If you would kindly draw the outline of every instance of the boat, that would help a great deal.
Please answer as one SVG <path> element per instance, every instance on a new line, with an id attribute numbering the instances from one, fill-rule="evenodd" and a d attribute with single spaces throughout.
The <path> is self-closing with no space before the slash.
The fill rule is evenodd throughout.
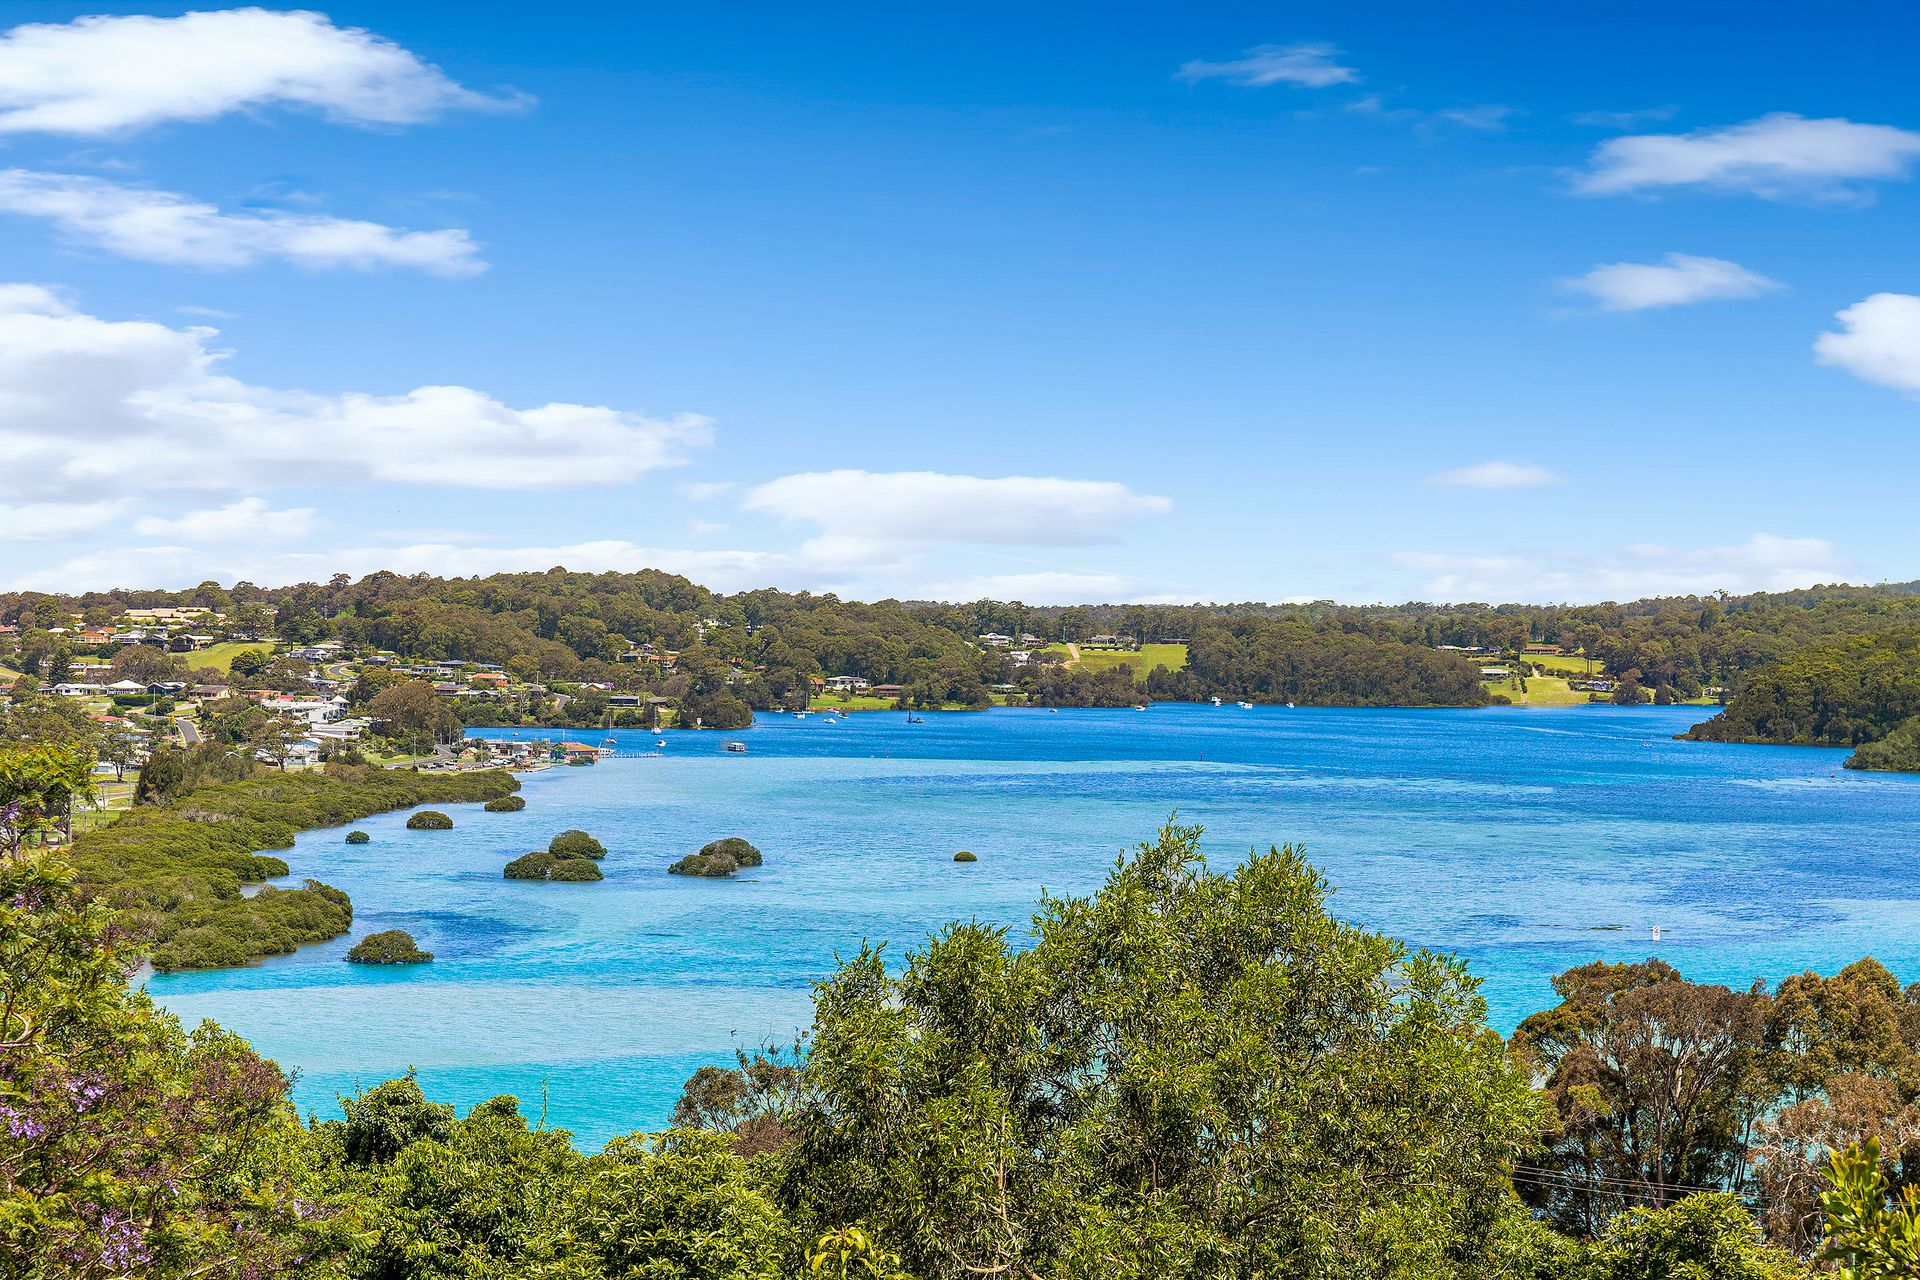
<path id="1" fill-rule="evenodd" d="M 1147 706 L 1143 705 L 1135 705 L 1132 709 L 1137 712 L 1144 712 L 1148 710 Z"/>
<path id="2" fill-rule="evenodd" d="M 659 748 L 664 748 L 667 744 L 665 738 L 656 739 L 655 746 Z"/>
<path id="3" fill-rule="evenodd" d="M 1290 701 L 1285 705 L 1289 709 L 1295 709 L 1295 703 Z"/>
<path id="4" fill-rule="evenodd" d="M 1237 704 L 1240 709 L 1249 710 L 1253 708 L 1253 703 L 1246 701 L 1241 701 Z"/>
<path id="5" fill-rule="evenodd" d="M 825 718 L 824 723 L 830 725 L 834 725 L 838 723 L 838 720 L 831 716 Z"/>
<path id="6" fill-rule="evenodd" d="M 795 719 L 804 719 L 808 717 L 810 713 L 808 711 L 801 710 L 792 712 Z"/>
<path id="7" fill-rule="evenodd" d="M 745 753 L 749 750 L 746 742 L 735 740 L 730 740 L 724 743 L 724 750 L 730 753 Z"/>
<path id="8" fill-rule="evenodd" d="M 919 724 L 924 723 L 923 717 L 918 716 L 909 712 L 906 718 L 906 722 L 910 724 Z"/>
<path id="9" fill-rule="evenodd" d="M 1218 708 L 1222 706 L 1222 699 L 1217 696 L 1213 696 L 1210 700 L 1212 706 Z"/>

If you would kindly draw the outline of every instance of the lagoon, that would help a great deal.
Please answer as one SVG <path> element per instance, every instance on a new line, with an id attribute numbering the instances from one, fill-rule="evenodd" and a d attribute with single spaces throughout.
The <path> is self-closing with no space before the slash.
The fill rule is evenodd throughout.
<path id="1" fill-rule="evenodd" d="M 870 939 L 898 957 L 951 918 L 979 919 L 1023 930 L 1040 893 L 1089 893 L 1119 854 L 1173 815 L 1206 826 L 1209 859 L 1228 865 L 1254 846 L 1297 841 L 1333 884 L 1336 915 L 1469 960 L 1501 1032 L 1552 1001 L 1550 976 L 1579 962 L 1663 957 L 1691 978 L 1742 984 L 1876 954 L 1906 982 L 1920 979 L 1920 776 L 1845 773 L 1843 751 L 1673 742 L 1703 708 L 1429 710 L 1240 708 L 1161 704 L 1148 711 L 1001 709 L 983 713 L 768 716 L 734 734 L 670 732 L 656 755 L 654 734 L 616 731 L 621 757 L 525 777 L 526 810 L 508 815 L 455 806 L 453 832 L 407 832 L 404 811 L 358 822 L 372 843 L 348 847 L 340 829 L 305 833 L 285 856 L 294 870 L 348 890 L 357 912 L 352 935 L 247 969 L 153 977 L 146 989 L 185 1020 L 216 1019 L 294 1072 L 301 1109 L 337 1115 L 336 1097 L 414 1067 L 429 1095 L 464 1106 L 506 1091 L 593 1150 L 615 1133 L 663 1125 L 687 1075 L 805 1025 L 811 984 Z M 600 884 L 503 881 L 503 863 L 571 826 L 594 832 L 610 849 Z M 724 882 L 667 876 L 671 861 L 720 835 L 743 835 L 766 852 L 766 866 Z M 392 970 L 343 963 L 354 939 L 390 927 L 410 930 L 436 961 Z M 482 729 L 481 737 L 607 736 Z"/>

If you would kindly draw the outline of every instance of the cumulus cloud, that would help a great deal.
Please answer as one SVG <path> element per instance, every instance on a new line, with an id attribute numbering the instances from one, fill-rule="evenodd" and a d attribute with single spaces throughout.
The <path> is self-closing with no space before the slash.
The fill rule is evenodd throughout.
<path id="1" fill-rule="evenodd" d="M 1285 45 L 1260 45 L 1248 50 L 1242 58 L 1226 61 L 1191 60 L 1181 66 L 1178 77 L 1190 83 L 1216 78 L 1241 87 L 1266 87 L 1277 84 L 1316 88 L 1355 82 L 1360 78 L 1355 70 L 1339 62 L 1340 50 L 1332 44 L 1321 42 L 1299 42 Z"/>
<path id="2" fill-rule="evenodd" d="M 64 503 L 31 503 L 15 505 L 0 505 L 0 540 L 21 541 L 58 540 L 82 536 L 100 531 L 117 520 L 125 513 L 126 503 L 119 501 Z"/>
<path id="3" fill-rule="evenodd" d="M 1728 260 L 1669 252 L 1660 263 L 1611 263 L 1597 265 L 1582 276 L 1562 281 L 1562 288 L 1587 295 L 1607 311 L 1635 311 L 1715 300 L 1751 298 L 1781 288 L 1780 283 Z"/>
<path id="4" fill-rule="evenodd" d="M 1536 463 L 1502 460 L 1491 460 L 1442 472 L 1429 477 L 1427 482 L 1434 485 L 1495 490 L 1511 490 L 1537 488 L 1562 483 L 1562 477 L 1546 467 Z"/>
<path id="5" fill-rule="evenodd" d="M 263 478 L 310 483 L 371 481 L 512 490 L 619 484 L 681 461 L 711 436 L 708 420 L 692 414 L 660 421 L 617 409 L 560 402 L 518 409 L 470 387 L 429 385 L 390 395 L 355 392 L 327 395 L 257 386 L 218 372 L 226 353 L 211 346 L 216 331 L 203 327 L 174 328 L 154 321 L 113 321 L 83 313 L 43 286 L 0 284 L 0 499 L 29 494 L 42 499 L 174 489 L 240 492 L 260 488 Z"/>
<path id="6" fill-rule="evenodd" d="M 1860 123 L 1841 118 L 1811 119 L 1781 112 L 1736 125 L 1681 134 L 1626 136 L 1605 141 L 1593 153 L 1589 170 L 1575 180 L 1575 190 L 1588 195 L 1617 195 L 1684 187 L 1747 193 L 1767 198 L 1862 199 L 1859 182 L 1905 179 L 1920 150 L 1920 133 L 1883 125 Z"/>
<path id="7" fill-rule="evenodd" d="M 819 526 L 827 537 L 849 541 L 1077 545 L 1114 541 L 1123 526 L 1138 518 L 1172 509 L 1168 498 L 1137 494 L 1118 482 L 1029 477 L 986 478 L 928 472 L 875 473 L 850 469 L 789 475 L 749 490 L 742 503 L 745 508 Z"/>
<path id="8" fill-rule="evenodd" d="M 87 16 L 65 24 L 20 25 L 0 36 L 0 133 L 44 132 L 74 135 L 104 135 L 174 121 L 205 121 L 236 111 L 282 106 L 317 111 L 333 119 L 361 124 L 400 125 L 428 120 L 450 110 L 494 108 L 521 104 L 520 96 L 492 97 L 464 88 L 398 44 L 362 29 L 337 27 L 322 13 L 244 8 L 171 16 Z"/>
<path id="9" fill-rule="evenodd" d="M 263 210 L 232 214 L 180 194 L 125 185 L 89 176 L 0 169 L 0 210 L 47 220 L 68 240 L 139 261 L 212 269 L 247 267 L 263 260 L 281 260 L 306 268 L 410 268 L 445 276 L 470 276 L 486 269 L 467 230 L 407 231 L 375 222 L 277 210 Z"/>
<path id="10" fill-rule="evenodd" d="M 1819 363 L 1844 369 L 1864 380 L 1920 396 L 1920 297 L 1882 291 L 1837 313 L 1843 331 L 1823 333 L 1813 345 Z"/>
<path id="11" fill-rule="evenodd" d="M 266 499 L 251 495 L 221 507 L 186 512 L 174 517 L 145 516 L 135 522 L 134 531 L 141 536 L 175 539 L 188 542 L 251 542 L 287 540 L 306 536 L 318 528 L 320 521 L 314 508 L 272 509 Z"/>
<path id="12" fill-rule="evenodd" d="M 1515 555 L 1454 555 L 1407 551 L 1392 558 L 1398 566 L 1426 576 L 1422 592 L 1426 598 L 1443 601 L 1528 602 L 1592 602 L 1656 596 L 1791 589 L 1844 580 L 1853 567 L 1831 542 L 1817 538 L 1789 538 L 1758 532 L 1743 544 L 1680 549 L 1654 544 L 1632 544 L 1604 554 L 1552 551 Z"/>

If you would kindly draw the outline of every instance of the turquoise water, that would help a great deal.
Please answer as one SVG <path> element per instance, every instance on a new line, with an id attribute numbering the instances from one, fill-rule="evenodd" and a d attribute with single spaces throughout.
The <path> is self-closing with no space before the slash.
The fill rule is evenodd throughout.
<path id="1" fill-rule="evenodd" d="M 878 712 L 839 719 L 768 716 L 736 735 L 669 733 L 662 754 L 527 776 L 525 812 L 497 815 L 457 806 L 453 832 L 406 832 L 403 812 L 362 821 L 373 843 L 347 847 L 336 830 L 304 834 L 287 857 L 294 870 L 346 888 L 357 908 L 354 935 L 400 926 L 437 954 L 432 965 L 386 971 L 342 963 L 351 937 L 241 970 L 153 978 L 147 988 L 185 1019 L 215 1018 L 294 1071 L 301 1107 L 333 1115 L 336 1095 L 416 1066 L 429 1093 L 463 1105 L 511 1091 L 595 1148 L 613 1133 L 662 1124 L 691 1070 L 805 1024 L 810 984 L 867 938 L 903 951 L 953 917 L 1024 925 L 1038 893 L 1093 890 L 1119 850 L 1149 836 L 1170 813 L 1206 826 L 1209 856 L 1230 863 L 1255 845 L 1298 840 L 1334 884 L 1337 915 L 1470 959 L 1500 1030 L 1552 1000 L 1547 978 L 1574 963 L 1661 955 L 1692 977 L 1740 983 L 1877 954 L 1905 979 L 1920 979 L 1920 777 L 1842 773 L 1843 751 L 1674 743 L 1700 709 L 1408 711 L 1158 706 L 1147 712 L 1087 710 L 928 714 L 923 725 Z M 504 882 L 501 865 L 568 826 L 593 831 L 611 850 L 597 885 Z M 707 839 L 742 834 L 766 851 L 766 866 L 733 882 L 669 877 L 665 866 Z M 622 750 L 653 751 L 653 735 L 620 732 Z M 723 752 L 727 735 L 751 743 L 747 755 Z M 960 847 L 981 855 L 972 866 L 950 861 Z"/>

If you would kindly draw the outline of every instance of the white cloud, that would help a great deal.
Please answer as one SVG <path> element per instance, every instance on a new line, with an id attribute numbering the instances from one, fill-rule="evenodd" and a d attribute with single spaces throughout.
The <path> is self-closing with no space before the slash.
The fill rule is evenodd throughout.
<path id="1" fill-rule="evenodd" d="M 1543 487 L 1563 483 L 1562 478 L 1547 467 L 1535 463 L 1501 460 L 1492 460 L 1439 473 L 1429 477 L 1427 483 L 1435 485 L 1495 490 L 1513 490 Z"/>
<path id="2" fill-rule="evenodd" d="M 676 487 L 688 498 L 695 501 L 707 501 L 724 494 L 736 487 L 735 481 L 687 481 Z"/>
<path id="3" fill-rule="evenodd" d="M 32 503 L 8 506 L 0 504 L 0 540 L 23 541 L 61 540 L 98 532 L 125 514 L 126 504 L 120 501 L 65 503 Z"/>
<path id="4" fill-rule="evenodd" d="M 1121 483 L 1034 477 L 985 478 L 927 472 L 872 473 L 857 469 L 789 475 L 751 489 L 742 501 L 745 508 L 818 525 L 829 538 L 857 541 L 1077 545 L 1112 541 L 1124 525 L 1140 517 L 1170 510 L 1169 498 L 1136 494 Z"/>
<path id="5" fill-rule="evenodd" d="M 1562 281 L 1562 288 L 1588 295 L 1607 311 L 1634 311 L 1714 300 L 1752 298 L 1782 287 L 1779 282 L 1725 259 L 1670 253 L 1665 255 L 1662 263 L 1611 263 L 1597 265 L 1583 276 Z"/>
<path id="6" fill-rule="evenodd" d="M 1626 136 L 1605 141 L 1593 153 L 1590 170 L 1576 179 L 1575 190 L 1591 195 L 1616 195 L 1675 187 L 1693 187 L 1749 193 L 1767 198 L 1858 199 L 1863 195 L 1853 182 L 1905 179 L 1914 160 L 1920 156 L 1920 133 L 1883 125 L 1863 124 L 1840 118 L 1814 119 L 1785 113 L 1768 115 L 1742 124 L 1681 134 Z"/>
<path id="7" fill-rule="evenodd" d="M 48 220 L 69 240 L 139 261 L 212 269 L 245 267 L 263 260 L 283 260 L 305 268 L 411 268 L 446 276 L 471 276 L 486 269 L 467 230 L 407 231 L 368 221 L 273 210 L 229 214 L 180 194 L 129 186 L 89 176 L 0 169 L 0 210 Z"/>
<path id="8" fill-rule="evenodd" d="M 1408 551 L 1392 557 L 1396 565 L 1428 576 L 1422 591 L 1425 598 L 1441 601 L 1528 602 L 1591 602 L 1660 596 L 1791 589 L 1844 580 L 1853 567 L 1831 542 L 1816 538 L 1790 538 L 1757 532 L 1744 544 L 1686 549 L 1638 543 L 1603 554 L 1551 550 L 1521 555 L 1451 555 Z"/>
<path id="9" fill-rule="evenodd" d="M 1920 297 L 1882 291 L 1836 313 L 1844 331 L 1823 333 L 1814 341 L 1817 362 L 1841 368 L 1862 379 L 1920 396 Z"/>
<path id="10" fill-rule="evenodd" d="M 1471 129 L 1487 132 L 1503 132 L 1514 117 L 1523 113 L 1520 108 L 1499 104 L 1481 104 L 1473 106 L 1443 109 L 1434 113 L 1436 119 Z"/>
<path id="11" fill-rule="evenodd" d="M 1614 111 L 1598 110 L 1576 113 L 1568 118 L 1573 123 L 1590 127 L 1624 129 L 1663 121 L 1673 117 L 1679 109 L 1670 105 L 1646 108 Z"/>
<path id="12" fill-rule="evenodd" d="M 1211 79 L 1220 79 L 1241 87 L 1265 87 L 1282 83 L 1296 86 L 1317 88 L 1355 82 L 1359 79 L 1357 71 L 1338 62 L 1340 49 L 1325 42 L 1299 42 L 1287 45 L 1262 45 L 1249 49 L 1241 59 L 1219 62 L 1192 60 L 1182 65 L 1178 77 L 1191 83 Z"/>
<path id="13" fill-rule="evenodd" d="M 607 407 L 555 402 L 521 410 L 466 386 L 423 386 L 395 396 L 355 392 L 328 395 L 255 386 L 216 371 L 227 353 L 209 346 L 216 332 L 204 327 L 175 328 L 153 321 L 110 321 L 80 312 L 41 285 L 0 285 L 0 498 L 28 495 L 45 499 L 171 489 L 246 492 L 268 480 L 448 485 L 507 490 L 614 485 L 683 461 L 686 451 L 710 439 L 708 420 L 691 414 L 662 421 Z"/>
<path id="14" fill-rule="evenodd" d="M 250 496 L 221 507 L 186 512 L 176 517 L 146 516 L 135 522 L 134 531 L 142 537 L 170 538 L 188 542 L 252 542 L 286 540 L 307 536 L 320 525 L 314 508 L 271 509 L 265 498 Z"/>
<path id="15" fill-rule="evenodd" d="M 339 28 L 321 13 L 241 8 L 163 18 L 148 16 L 89 16 L 64 24 L 20 25 L 0 36 L 0 133 L 39 132 L 97 136 L 173 121 L 206 121 L 231 112 L 278 105 L 316 110 L 331 118 L 362 124 L 400 125 L 428 120 L 450 110 L 518 105 L 524 98 L 494 98 L 469 91 L 394 42 L 358 28 Z"/>

